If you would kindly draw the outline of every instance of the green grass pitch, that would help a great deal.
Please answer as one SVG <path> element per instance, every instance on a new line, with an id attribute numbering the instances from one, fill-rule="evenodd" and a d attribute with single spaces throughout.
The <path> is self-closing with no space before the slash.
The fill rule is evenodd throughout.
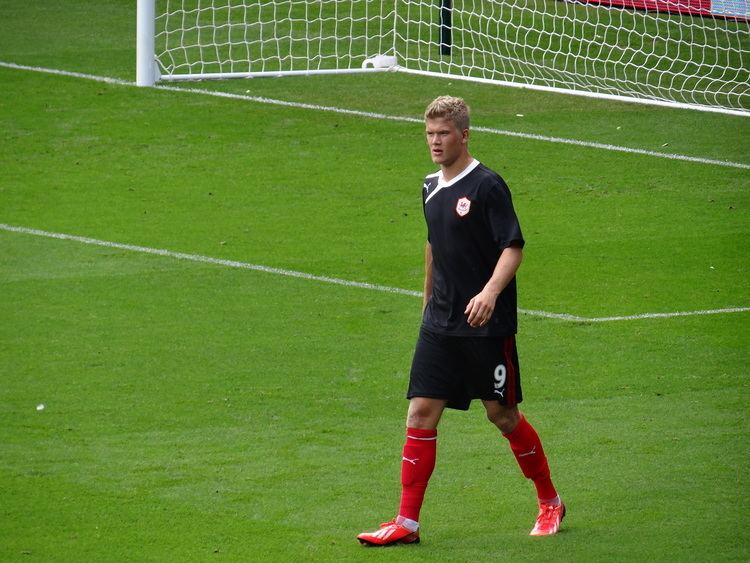
<path id="1" fill-rule="evenodd" d="M 438 462 L 423 512 L 423 544 L 386 550 L 362 549 L 354 535 L 390 517 L 396 509 L 408 370 L 419 321 L 420 298 L 0 230 L 0 561 L 544 561 L 737 561 L 750 559 L 750 537 L 744 524 L 744 499 L 750 489 L 748 439 L 750 312 L 603 322 L 562 320 L 522 314 L 519 338 L 526 413 L 541 433 L 557 485 L 570 508 L 562 533 L 553 538 L 527 538 L 535 513 L 533 489 L 480 409 L 447 413 L 441 425 Z M 420 289 L 424 232 L 419 195 L 422 176 L 433 170 L 418 124 L 121 85 L 0 67 L 0 223 L 414 290 Z M 506 176 L 528 243 L 519 278 L 521 308 L 599 318 L 750 306 L 750 171 L 743 169 L 476 132 L 471 142 L 474 155 Z M 750 164 L 750 122 L 745 118 L 616 103 L 398 75 L 251 80 L 193 85 L 199 88 L 412 117 L 441 92 L 465 96 L 477 126 Z M 135 2 L 12 2 L 3 7 L 0 23 L 0 61 L 134 80 Z"/>

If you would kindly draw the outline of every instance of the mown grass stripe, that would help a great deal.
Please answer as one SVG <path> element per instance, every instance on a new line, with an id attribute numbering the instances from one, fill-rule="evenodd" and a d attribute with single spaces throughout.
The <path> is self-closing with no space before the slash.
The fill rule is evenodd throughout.
<path id="1" fill-rule="evenodd" d="M 472 126 L 473 131 L 537 141 L 569 145 L 630 154 L 716 166 L 750 170 L 750 164 L 745 163 L 676 154 L 595 142 L 478 126 Z M 327 112 L 373 119 L 420 124 L 424 121 L 418 118 L 403 116 L 397 116 L 351 109 L 274 99 L 270 98 L 168 85 L 157 85 L 153 88 L 166 91 L 180 92 L 273 105 Z M 49 68 L 29 66 L 0 61 L 0 67 L 72 77 L 125 86 L 135 86 L 134 82 L 113 78 Z"/>
<path id="2" fill-rule="evenodd" d="M 349 280 L 328 276 L 322 276 L 293 270 L 207 256 L 115 242 L 74 235 L 5 224 L 0 224 L 0 230 L 16 233 L 76 242 L 91 245 L 153 255 L 194 262 L 255 271 L 318 282 L 395 294 L 417 297 L 422 297 L 422 292 L 377 284 Z M 658 313 L 645 313 L 622 316 L 587 317 L 570 314 L 524 309 L 518 308 L 521 314 L 559 320 L 577 322 L 605 322 L 682 317 L 749 312 L 750 307 L 726 307 L 728 308 Z"/>

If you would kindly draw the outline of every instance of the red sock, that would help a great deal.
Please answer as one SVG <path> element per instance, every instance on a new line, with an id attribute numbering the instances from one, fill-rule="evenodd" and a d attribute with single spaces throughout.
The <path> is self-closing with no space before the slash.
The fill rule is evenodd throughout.
<path id="1" fill-rule="evenodd" d="M 532 480 L 537 490 L 539 500 L 550 500 L 557 497 L 557 492 L 551 481 L 549 465 L 539 437 L 535 430 L 522 414 L 520 421 L 515 429 L 511 433 L 503 435 L 509 442 L 512 451 L 525 477 Z"/>
<path id="2" fill-rule="evenodd" d="M 437 430 L 407 428 L 407 436 L 403 450 L 401 476 L 402 490 L 399 515 L 418 522 L 420 512 L 428 482 L 435 466 Z"/>

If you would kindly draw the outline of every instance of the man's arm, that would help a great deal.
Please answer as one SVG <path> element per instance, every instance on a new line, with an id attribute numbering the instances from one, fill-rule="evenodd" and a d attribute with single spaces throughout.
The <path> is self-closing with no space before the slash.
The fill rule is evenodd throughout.
<path id="1" fill-rule="evenodd" d="M 497 298 L 516 274 L 522 260 L 522 248 L 512 246 L 504 249 L 498 261 L 491 277 L 481 292 L 471 299 L 466 308 L 465 313 L 469 325 L 474 328 L 485 326 L 493 314 Z"/>
<path id="2" fill-rule="evenodd" d="M 425 310 L 432 292 L 432 281 L 433 259 L 432 255 L 431 244 L 427 241 L 425 248 L 425 271 L 424 282 L 423 305 L 423 311 Z"/>

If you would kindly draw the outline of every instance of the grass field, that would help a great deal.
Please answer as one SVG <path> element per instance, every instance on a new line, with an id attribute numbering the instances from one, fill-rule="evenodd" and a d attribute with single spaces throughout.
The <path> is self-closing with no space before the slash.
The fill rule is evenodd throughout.
<path id="1" fill-rule="evenodd" d="M 750 312 L 602 321 L 606 317 L 750 307 L 750 171 L 746 169 L 475 131 L 471 151 L 508 180 L 528 243 L 519 278 L 522 309 L 587 317 L 578 321 L 522 314 L 519 337 L 526 413 L 542 435 L 558 487 L 570 508 L 564 532 L 553 538 L 528 538 L 535 513 L 533 489 L 480 409 L 447 413 L 441 425 L 438 463 L 423 511 L 422 545 L 384 550 L 364 549 L 354 535 L 392 516 L 397 503 L 408 369 L 419 323 L 419 297 L 198 261 L 202 256 L 408 290 L 420 289 L 424 232 L 419 193 L 422 177 L 433 170 L 418 124 L 185 92 L 147 89 L 0 66 L 0 471 L 0 561 L 84 561 L 493 561 L 742 561 L 750 558 L 742 500 L 750 489 L 748 437 Z M 462 95 L 471 103 L 476 126 L 750 165 L 750 119 L 394 75 L 254 80 L 191 85 L 197 88 L 414 118 L 439 93 Z M 0 62 L 134 80 L 135 3 L 7 1 L 0 24 Z M 10 230 L 6 226 L 88 237 L 102 245 Z M 170 251 L 162 256 L 106 245 L 105 241 Z"/>

